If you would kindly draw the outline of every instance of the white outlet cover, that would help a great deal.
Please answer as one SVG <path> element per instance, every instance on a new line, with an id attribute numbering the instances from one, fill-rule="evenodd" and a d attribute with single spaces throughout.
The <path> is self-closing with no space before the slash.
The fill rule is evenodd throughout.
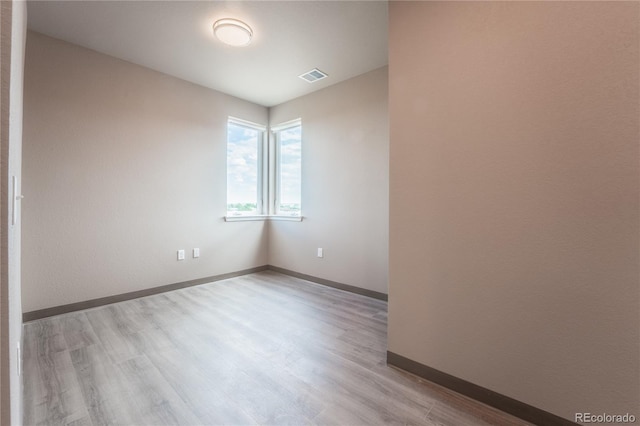
<path id="1" fill-rule="evenodd" d="M 180 260 L 184 260 L 185 258 L 185 251 L 183 250 L 178 250 L 177 255 L 177 259 Z"/>
<path id="2" fill-rule="evenodd" d="M 322 258 L 323 256 L 323 248 L 318 248 L 317 251 L 317 257 Z"/>
<path id="3" fill-rule="evenodd" d="M 200 249 L 198 248 L 194 248 L 193 251 L 193 258 L 198 258 L 200 255 Z"/>

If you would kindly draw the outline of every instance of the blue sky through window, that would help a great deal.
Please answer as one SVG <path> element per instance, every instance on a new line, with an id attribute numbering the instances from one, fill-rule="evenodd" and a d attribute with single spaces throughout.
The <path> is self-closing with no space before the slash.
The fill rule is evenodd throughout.
<path id="1" fill-rule="evenodd" d="M 249 205 L 253 206 L 251 210 L 255 211 L 257 209 L 258 197 L 258 146 L 261 135 L 261 131 L 229 122 L 228 124 L 227 147 L 227 204 L 229 210 L 238 210 L 238 204 Z M 246 207 L 239 210 L 247 211 Z"/>
<path id="2" fill-rule="evenodd" d="M 280 145 L 280 211 L 299 212 L 301 203 L 301 125 L 281 130 L 279 137 Z"/>

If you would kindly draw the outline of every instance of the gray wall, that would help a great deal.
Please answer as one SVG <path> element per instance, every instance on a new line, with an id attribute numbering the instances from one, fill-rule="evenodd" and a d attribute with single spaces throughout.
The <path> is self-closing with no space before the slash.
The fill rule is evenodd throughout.
<path id="1" fill-rule="evenodd" d="M 1 199 L 0 262 L 0 315 L 0 349 L 0 423 L 5 424 L 18 425 L 22 424 L 22 392 L 19 372 L 18 348 L 22 339 L 22 321 L 20 272 L 21 228 L 19 201 L 15 225 L 12 220 L 14 195 L 12 181 L 13 176 L 18 177 L 18 191 L 20 190 L 23 107 L 23 86 L 26 31 L 26 4 L 22 2 L 10 2 L 4 1 L 0 3 L 1 35 L 1 90 L 0 113 L 2 121 L 0 133 L 1 143 L 0 167 L 1 175 Z"/>
<path id="2" fill-rule="evenodd" d="M 23 280 L 24 310 L 28 311 L 256 267 L 267 263 L 266 227 L 264 222 L 223 222 L 226 206 L 226 119 L 230 115 L 267 125 L 268 109 L 166 75 L 30 31 L 27 38 L 25 79 Z M 187 250 L 187 260 L 178 262 L 175 255 L 178 248 Z M 193 260 L 190 255 L 193 247 L 200 247 L 202 257 Z"/>
<path id="3" fill-rule="evenodd" d="M 388 68 L 384 67 L 270 109 L 270 121 L 272 125 L 298 118 L 302 118 L 303 136 L 302 161 L 302 204 L 303 222 L 271 222 L 269 234 L 269 264 L 326 279 L 387 294 L 388 258 Z M 324 258 L 316 258 L 318 247 L 324 248 Z"/>
<path id="4" fill-rule="evenodd" d="M 389 350 L 408 358 L 569 419 L 579 412 L 640 415 L 639 368 L 639 106 L 639 3 L 600 2 L 390 2 L 390 221 Z"/>

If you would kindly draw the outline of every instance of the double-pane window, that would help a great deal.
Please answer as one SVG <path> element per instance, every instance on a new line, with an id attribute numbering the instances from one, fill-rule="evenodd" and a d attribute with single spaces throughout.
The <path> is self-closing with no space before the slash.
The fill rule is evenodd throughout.
<path id="1" fill-rule="evenodd" d="M 227 216 L 258 215 L 263 214 L 263 181 L 262 177 L 265 128 L 252 123 L 230 118 L 227 127 Z"/>
<path id="2" fill-rule="evenodd" d="M 272 127 L 267 141 L 266 127 L 257 124 L 234 118 L 229 118 L 227 129 L 227 217 L 256 216 L 278 216 L 301 217 L 302 165 L 302 128 L 300 119 Z"/>
<path id="3" fill-rule="evenodd" d="M 275 143 L 276 156 L 275 169 L 276 178 L 275 201 L 275 215 L 298 216 L 301 214 L 301 193 L 302 187 L 301 183 L 302 173 L 302 127 L 299 119 L 281 126 L 272 129 L 273 138 Z"/>

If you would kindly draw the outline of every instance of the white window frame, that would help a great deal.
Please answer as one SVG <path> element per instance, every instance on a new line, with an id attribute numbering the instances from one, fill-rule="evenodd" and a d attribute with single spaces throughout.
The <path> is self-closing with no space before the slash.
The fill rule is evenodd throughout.
<path id="1" fill-rule="evenodd" d="M 280 205 L 280 194 L 281 190 L 280 173 L 280 142 L 278 136 L 279 132 L 295 127 L 302 126 L 302 120 L 299 118 L 270 127 L 269 150 L 269 168 L 271 172 L 269 183 L 269 201 L 270 215 L 280 218 L 297 218 L 302 216 L 301 211 L 299 215 L 281 214 L 279 209 Z"/>
<path id="2" fill-rule="evenodd" d="M 228 210 L 225 220 L 250 220 L 264 216 L 267 211 L 267 203 L 268 188 L 265 184 L 268 180 L 268 166 L 265 153 L 267 148 L 267 143 L 268 137 L 267 126 L 230 116 L 227 121 L 227 150 L 228 148 L 228 126 L 230 124 L 255 130 L 261 132 L 258 138 L 257 155 L 258 160 L 257 163 L 258 168 L 257 175 L 257 210 L 256 214 L 247 214 L 229 215 Z M 226 206 L 228 206 L 228 183 L 226 189 Z"/>
<path id="3" fill-rule="evenodd" d="M 262 140 L 258 144 L 258 187 L 258 213 L 251 215 L 225 215 L 224 220 L 228 222 L 264 220 L 293 221 L 303 221 L 303 215 L 280 215 L 278 211 L 279 201 L 280 176 L 279 169 L 279 153 L 280 145 L 278 140 L 277 133 L 291 127 L 301 126 L 302 122 L 300 118 L 282 123 L 272 127 L 267 132 L 267 127 L 253 122 L 229 116 L 227 122 L 237 125 L 257 130 L 262 132 Z"/>

